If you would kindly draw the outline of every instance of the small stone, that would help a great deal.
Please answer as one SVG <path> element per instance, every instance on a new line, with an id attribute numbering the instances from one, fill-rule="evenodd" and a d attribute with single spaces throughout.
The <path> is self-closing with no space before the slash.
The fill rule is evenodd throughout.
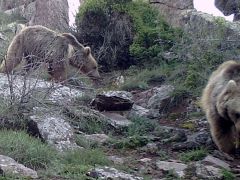
<path id="1" fill-rule="evenodd" d="M 93 174 L 92 172 L 94 172 L 94 177 L 94 178 L 98 179 L 102 179 L 117 180 L 121 180 L 119 179 L 126 180 L 143 180 L 143 178 L 141 177 L 139 177 L 132 175 L 119 171 L 118 170 L 114 168 L 108 167 L 104 166 L 106 167 L 92 169 L 91 171 L 87 173 L 88 175 L 92 177 L 91 175 Z"/>
<path id="2" fill-rule="evenodd" d="M 116 165 L 120 165 L 124 164 L 124 159 L 116 156 L 109 156 L 108 159 L 114 163 Z"/>

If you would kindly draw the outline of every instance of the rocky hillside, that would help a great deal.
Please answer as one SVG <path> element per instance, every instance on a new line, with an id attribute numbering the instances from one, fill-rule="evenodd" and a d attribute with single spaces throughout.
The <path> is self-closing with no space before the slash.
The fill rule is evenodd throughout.
<path id="1" fill-rule="evenodd" d="M 208 122 L 199 106 L 199 98 L 210 74 L 219 64 L 228 59 L 239 59 L 239 45 L 240 25 L 236 22 L 230 22 L 218 17 L 196 11 L 193 6 L 193 1 L 171 0 L 140 1 L 86 0 L 77 14 L 76 29 L 69 30 L 68 23 L 68 6 L 67 1 L 63 0 L 8 1 L 2 0 L 0 4 L 0 33 L 1 59 L 4 59 L 8 45 L 14 35 L 25 25 L 40 24 L 59 31 L 70 31 L 85 45 L 91 46 L 95 57 L 99 61 L 102 79 L 98 84 L 94 84 L 87 78 L 72 71 L 72 75 L 64 85 L 48 81 L 48 75 L 44 66 L 26 75 L 19 66 L 10 77 L 0 73 L 0 179 L 82 179 L 129 179 L 133 180 L 184 179 L 240 179 L 239 157 L 232 157 L 219 151 L 213 142 L 210 134 Z"/>

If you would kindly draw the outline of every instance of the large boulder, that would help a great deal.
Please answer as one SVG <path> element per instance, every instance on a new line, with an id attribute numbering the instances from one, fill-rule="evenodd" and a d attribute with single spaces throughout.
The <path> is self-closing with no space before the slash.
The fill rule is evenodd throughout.
<path id="1" fill-rule="evenodd" d="M 57 150 L 62 151 L 77 149 L 79 148 L 75 142 L 74 138 L 74 134 L 73 130 L 70 125 L 67 121 L 66 118 L 59 114 L 59 111 L 53 110 L 54 109 L 49 110 L 49 108 L 44 108 L 36 107 L 35 106 L 34 111 L 32 116 L 30 116 L 30 120 L 28 124 L 28 131 L 32 134 L 39 137 L 57 149 Z"/>
<path id="2" fill-rule="evenodd" d="M 182 26 L 184 23 L 184 15 L 186 15 L 188 11 L 193 9 L 194 8 L 193 4 L 193 0 L 149 0 L 150 3 L 158 9 L 160 13 L 165 19 L 168 23 L 174 26 Z"/>
<path id="3" fill-rule="evenodd" d="M 4 11 L 7 10 L 16 8 L 22 5 L 26 6 L 27 5 L 32 2 L 36 0 L 1 0 L 0 3 L 0 10 Z"/>
<path id="4" fill-rule="evenodd" d="M 35 14 L 33 15 L 31 21 L 30 19 L 29 25 L 42 25 L 52 29 L 62 31 L 66 31 L 68 28 L 69 20 L 69 16 L 68 14 L 69 10 L 68 1 L 66 0 L 36 0 L 35 8 L 36 8 Z"/>
<path id="5" fill-rule="evenodd" d="M 230 16 L 228 15 L 234 14 L 234 21 L 236 21 L 240 20 L 240 1 L 232 0 L 215 0 L 215 6 L 226 16 Z"/>

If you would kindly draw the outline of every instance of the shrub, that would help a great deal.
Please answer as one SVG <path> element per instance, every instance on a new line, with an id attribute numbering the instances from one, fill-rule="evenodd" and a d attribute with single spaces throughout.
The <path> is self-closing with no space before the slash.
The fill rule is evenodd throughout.
<path id="1" fill-rule="evenodd" d="M 120 0 L 116 1 L 110 0 L 86 0 L 81 7 L 76 19 L 77 31 L 76 35 L 81 41 L 85 41 L 93 47 L 95 56 L 99 60 L 99 64 L 103 66 L 103 70 L 107 71 L 115 69 L 123 69 L 128 67 L 133 64 L 139 64 L 137 65 L 155 63 L 162 60 L 161 53 L 162 52 L 170 49 L 179 35 L 181 35 L 180 31 L 174 29 L 167 25 L 160 17 L 157 10 L 151 7 L 149 3 L 142 0 L 133 1 L 131 0 Z"/>

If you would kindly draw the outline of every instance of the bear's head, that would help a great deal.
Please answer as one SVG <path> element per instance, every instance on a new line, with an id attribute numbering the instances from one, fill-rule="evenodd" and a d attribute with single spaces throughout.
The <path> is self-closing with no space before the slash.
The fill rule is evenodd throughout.
<path id="1" fill-rule="evenodd" d="M 234 80 L 229 80 L 231 81 L 228 81 L 226 86 L 224 87 L 222 91 L 218 96 L 216 106 L 218 112 L 221 116 L 222 117 L 228 120 L 233 121 L 231 122 L 235 125 L 237 132 L 239 132 L 240 134 L 240 89 L 237 84 Z"/>
<path id="2" fill-rule="evenodd" d="M 99 79 L 100 77 L 98 70 L 98 65 L 96 61 L 92 55 L 90 47 L 85 47 L 80 43 L 77 40 L 72 34 L 67 33 L 63 33 L 62 36 L 65 37 L 70 45 L 69 49 L 68 54 L 69 61 L 71 65 L 79 69 L 80 71 L 94 80 Z"/>

